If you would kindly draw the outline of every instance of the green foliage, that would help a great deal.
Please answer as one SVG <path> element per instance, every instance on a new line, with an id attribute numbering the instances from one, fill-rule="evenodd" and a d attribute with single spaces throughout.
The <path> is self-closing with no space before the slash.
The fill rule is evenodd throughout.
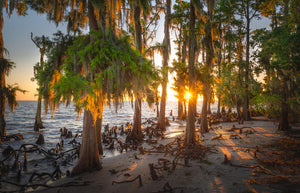
<path id="1" fill-rule="evenodd" d="M 268 30 L 264 29 L 260 30 L 256 30 L 253 36 L 254 44 L 252 45 L 258 47 L 255 53 L 255 57 L 259 64 L 260 70 L 266 73 L 264 85 L 264 91 L 255 97 L 253 102 L 258 106 L 263 106 L 267 110 L 267 114 L 271 114 L 273 116 L 278 117 L 283 110 L 283 104 L 288 104 L 288 108 L 290 112 L 299 112 L 300 106 L 299 95 L 300 97 L 300 84 L 299 79 L 300 69 L 299 65 L 300 59 L 300 53 L 299 49 L 300 43 L 300 38 L 299 27 L 296 21 L 295 22 L 294 8 L 287 8 L 283 1 L 278 1 L 278 4 L 269 4 L 263 8 L 264 14 L 273 16 L 276 6 L 282 7 L 276 14 L 281 17 L 276 18 L 276 23 L 273 17 L 272 20 L 272 30 Z M 295 3 L 292 0 L 291 3 Z M 284 112 L 286 114 L 289 112 Z"/>
<path id="2" fill-rule="evenodd" d="M 11 112 L 13 112 L 14 109 L 18 104 L 16 100 L 16 92 L 18 91 L 24 93 L 27 91 L 20 89 L 18 85 L 16 84 L 12 85 L 7 85 L 6 87 L 2 88 L 0 88 L 1 89 L 0 93 L 1 93 L 4 95 L 0 97 L 4 97 L 5 100 L 9 107 Z"/>
<path id="3" fill-rule="evenodd" d="M 59 31 L 55 33 L 54 32 L 52 40 L 48 37 L 35 37 L 34 40 L 35 44 L 40 48 L 40 54 L 43 55 L 45 54 L 47 57 L 47 61 L 43 61 L 38 63 L 34 66 L 34 78 L 31 79 L 37 81 L 39 94 L 44 98 L 44 109 L 46 114 L 50 106 L 53 109 L 51 106 L 51 102 L 50 99 L 53 95 L 50 89 L 51 85 L 52 85 L 54 80 L 58 78 L 59 73 L 58 72 L 61 66 L 64 62 L 65 56 L 66 58 L 65 52 L 67 49 L 67 47 L 73 43 L 74 37 L 69 35 L 65 35 L 60 31 Z"/>
<path id="4" fill-rule="evenodd" d="M 271 117 L 279 117 L 280 113 L 280 106 L 276 104 L 280 104 L 281 97 L 280 96 L 280 95 L 273 94 L 271 95 L 265 92 L 258 92 L 260 93 L 256 93 L 254 97 L 250 100 L 251 105 L 252 103 L 251 110 L 251 114 L 252 116 L 259 115 L 263 115 Z"/>
<path id="5" fill-rule="evenodd" d="M 1 58 L 0 59 L 0 74 L 4 74 L 3 73 L 8 76 L 13 68 L 15 67 L 14 62 L 10 61 L 9 59 Z"/>
<path id="6" fill-rule="evenodd" d="M 62 77 L 56 82 L 52 88 L 55 94 L 55 102 L 73 100 L 75 103 L 79 112 L 82 107 L 91 109 L 91 106 L 95 106 L 94 102 L 98 100 L 106 100 L 109 105 L 111 100 L 118 104 L 124 100 L 130 98 L 132 99 L 132 94 L 136 92 L 143 93 L 147 93 L 146 89 L 152 78 L 156 76 L 151 62 L 141 57 L 130 45 L 128 36 L 122 36 L 119 38 L 113 36 L 107 37 L 99 32 L 93 31 L 88 35 L 79 37 L 74 41 L 73 45 L 69 47 L 66 53 L 67 57 L 62 68 Z"/>

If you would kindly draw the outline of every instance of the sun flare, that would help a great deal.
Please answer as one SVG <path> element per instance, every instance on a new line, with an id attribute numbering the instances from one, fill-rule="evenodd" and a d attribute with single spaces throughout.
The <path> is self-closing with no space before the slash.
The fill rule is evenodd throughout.
<path id="1" fill-rule="evenodd" d="M 188 100 L 190 99 L 192 95 L 191 94 L 190 92 L 186 91 L 185 95 L 185 99 Z"/>

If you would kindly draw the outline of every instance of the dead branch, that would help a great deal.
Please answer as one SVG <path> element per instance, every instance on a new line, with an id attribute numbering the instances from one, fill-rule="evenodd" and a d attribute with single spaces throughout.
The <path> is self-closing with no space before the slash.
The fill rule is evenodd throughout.
<path id="1" fill-rule="evenodd" d="M 213 137 L 212 136 L 212 140 L 219 140 L 223 139 L 222 134 L 217 135 L 219 136 Z"/>
<path id="2" fill-rule="evenodd" d="M 113 180 L 112 185 L 116 184 L 127 183 L 132 182 L 138 179 L 139 179 L 139 185 L 142 186 L 143 184 L 142 185 L 142 180 L 141 175 L 139 175 L 135 178 L 130 180 L 126 180 L 118 182 L 119 181 L 114 181 Z"/>

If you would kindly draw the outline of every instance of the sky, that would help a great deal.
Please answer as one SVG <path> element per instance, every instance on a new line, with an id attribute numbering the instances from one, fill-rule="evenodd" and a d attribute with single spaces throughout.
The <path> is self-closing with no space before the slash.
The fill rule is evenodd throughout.
<path id="1" fill-rule="evenodd" d="M 29 9 L 26 16 L 19 16 L 14 13 L 10 18 L 4 13 L 4 24 L 3 29 L 4 47 L 9 51 L 9 55 L 5 57 L 8 58 L 15 63 L 16 68 L 13 69 L 10 74 L 6 79 L 7 83 L 11 85 L 17 83 L 20 88 L 29 91 L 24 94 L 17 92 L 17 100 L 37 100 L 36 93 L 36 82 L 31 81 L 31 79 L 34 75 L 33 74 L 33 66 L 38 62 L 40 57 L 39 50 L 31 40 L 31 32 L 33 32 L 34 36 L 43 36 L 41 35 L 50 36 L 58 30 L 65 31 L 66 27 L 62 25 L 57 26 L 53 23 L 51 23 L 46 19 L 46 15 L 37 14 Z"/>
<path id="2" fill-rule="evenodd" d="M 34 36 L 50 36 L 59 30 L 66 33 L 66 24 L 59 24 L 57 27 L 55 23 L 48 21 L 45 14 L 39 14 L 29 9 L 26 16 L 19 16 L 15 13 L 9 18 L 5 13 L 4 15 L 3 38 L 4 36 L 4 46 L 9 52 L 9 56 L 5 56 L 15 63 L 16 67 L 11 72 L 7 79 L 7 84 L 11 85 L 17 83 L 20 88 L 29 91 L 24 94 L 17 92 L 17 100 L 37 100 L 36 82 L 30 81 L 33 76 L 33 66 L 38 62 L 40 57 L 39 50 L 31 40 L 31 32 L 33 32 Z M 269 22 L 265 19 L 261 20 L 252 21 L 252 29 L 267 27 Z M 169 75 L 168 94 L 168 101 L 175 101 L 176 99 L 174 96 L 175 92 L 170 88 L 173 81 L 173 77 Z M 169 62 L 169 67 L 175 56 L 174 44 L 173 41 L 175 36 L 171 34 L 171 54 Z M 163 21 L 161 21 L 157 34 L 157 41 L 161 42 L 163 38 Z M 157 55 L 154 62 L 156 66 L 161 66 L 161 56 Z"/>

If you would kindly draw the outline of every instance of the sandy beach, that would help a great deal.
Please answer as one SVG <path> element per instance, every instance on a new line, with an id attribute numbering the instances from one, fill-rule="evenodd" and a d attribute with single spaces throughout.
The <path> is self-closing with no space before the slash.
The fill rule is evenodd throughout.
<path id="1" fill-rule="evenodd" d="M 293 127 L 294 133 L 288 135 L 282 132 L 277 131 L 277 125 L 270 121 L 257 121 L 248 121 L 243 124 L 239 125 L 235 122 L 227 123 L 221 123 L 212 126 L 213 130 L 201 137 L 201 144 L 209 149 L 205 156 L 200 160 L 190 160 L 178 159 L 175 170 L 171 164 L 174 159 L 173 155 L 162 153 L 156 153 L 149 151 L 157 148 L 160 144 L 164 145 L 172 143 L 176 138 L 171 138 L 159 140 L 157 144 L 150 144 L 144 143 L 143 147 L 146 152 L 143 156 L 139 151 L 129 151 L 118 156 L 106 159 L 102 159 L 102 169 L 98 171 L 93 171 L 84 173 L 78 176 L 64 178 L 48 185 L 54 188 L 39 188 L 37 192 L 49 193 L 54 192 L 66 193 L 83 192 L 122 193 L 131 192 L 184 192 L 188 193 L 193 192 L 221 192 L 299 192 L 300 179 L 299 138 L 299 127 Z M 158 178 L 153 181 L 149 167 L 153 162 L 156 174 Z M 138 177 L 139 175 L 142 183 L 140 184 Z M 123 182 L 128 181 L 138 178 L 131 182 Z M 165 167 L 161 164 L 165 161 Z"/>

